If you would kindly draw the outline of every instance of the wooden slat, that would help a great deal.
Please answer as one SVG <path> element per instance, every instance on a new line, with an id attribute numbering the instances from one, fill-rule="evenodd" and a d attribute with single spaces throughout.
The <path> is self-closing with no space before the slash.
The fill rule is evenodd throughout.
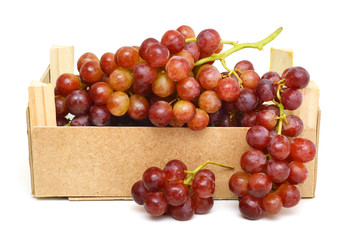
<path id="1" fill-rule="evenodd" d="M 74 47 L 72 46 L 62 46 L 54 45 L 50 50 L 50 81 L 54 86 L 56 85 L 56 81 L 59 76 L 64 73 L 74 73 Z"/>
<path id="2" fill-rule="evenodd" d="M 290 49 L 281 49 L 271 48 L 271 54 L 270 71 L 274 71 L 280 74 L 280 76 L 285 69 L 293 66 L 293 51 Z"/>

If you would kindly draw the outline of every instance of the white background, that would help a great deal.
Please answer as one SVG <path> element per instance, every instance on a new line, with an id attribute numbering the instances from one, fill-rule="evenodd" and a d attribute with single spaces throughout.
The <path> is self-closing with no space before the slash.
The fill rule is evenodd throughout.
<path id="1" fill-rule="evenodd" d="M 0 2 L 0 113 L 1 140 L 0 151 L 0 221 L 0 239 L 83 239 L 150 238 L 190 239 L 196 237 L 208 239 L 212 237 L 235 237 L 287 239 L 330 237 L 347 239 L 351 237 L 351 180 L 350 173 L 352 168 L 350 111 L 351 103 L 351 52 L 351 9 L 349 1 L 238 1 L 181 1 L 87 1 L 12 1 Z M 260 52 L 253 49 L 242 50 L 227 60 L 229 66 L 245 58 L 253 62 L 257 71 L 262 74 L 269 69 L 269 57 L 270 47 L 292 48 L 294 52 L 294 64 L 306 67 L 321 89 L 320 105 L 322 113 L 317 186 L 315 199 L 303 199 L 299 205 L 291 209 L 285 209 L 277 216 L 256 221 L 245 220 L 240 216 L 237 201 L 216 201 L 213 210 L 208 215 L 195 215 L 191 221 L 179 222 L 168 217 L 152 218 L 145 213 L 143 208 L 130 201 L 74 202 L 59 199 L 39 200 L 31 196 L 25 112 L 27 101 L 27 88 L 32 80 L 39 80 L 49 62 L 49 49 L 52 44 L 75 45 L 75 62 L 83 52 L 91 51 L 100 57 L 105 51 L 115 52 L 120 46 L 139 45 L 147 37 L 161 38 L 165 31 L 176 28 L 183 24 L 191 25 L 197 33 L 206 28 L 216 28 L 223 39 L 244 42 L 252 42 L 260 40 L 281 26 L 285 29 L 277 39 Z"/>

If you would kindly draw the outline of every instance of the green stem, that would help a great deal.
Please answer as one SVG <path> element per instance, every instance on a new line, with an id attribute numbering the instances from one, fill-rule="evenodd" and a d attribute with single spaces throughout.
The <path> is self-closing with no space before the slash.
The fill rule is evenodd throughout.
<path id="1" fill-rule="evenodd" d="M 279 108 L 280 112 L 279 123 L 278 121 L 277 131 L 278 135 L 281 135 L 282 131 L 283 120 L 284 121 L 287 123 L 286 115 L 284 111 L 284 107 L 281 100 L 281 87 L 283 86 L 284 82 L 284 81 L 278 85 L 277 93 L 277 100 L 278 98 L 279 102 L 274 102 Z"/>
<path id="2" fill-rule="evenodd" d="M 228 165 L 222 164 L 215 162 L 211 161 L 207 161 L 197 167 L 195 170 L 191 171 L 186 171 L 184 172 L 190 175 L 190 176 L 184 180 L 184 184 L 189 185 L 193 178 L 196 173 L 204 167 L 209 164 L 211 164 L 223 167 L 234 169 L 234 167 Z"/>
<path id="3" fill-rule="evenodd" d="M 281 27 L 267 37 L 260 41 L 253 43 L 245 43 L 237 44 L 239 43 L 234 44 L 234 46 L 228 50 L 227 51 L 216 54 L 212 54 L 211 56 L 198 60 L 194 65 L 195 66 L 201 65 L 207 62 L 218 60 L 222 60 L 224 59 L 235 52 L 245 48 L 255 48 L 259 50 L 263 50 L 261 49 L 267 44 L 273 40 L 279 35 L 282 30 L 282 27 Z M 235 42 L 227 41 L 222 41 L 231 44 Z"/>
<path id="4" fill-rule="evenodd" d="M 242 84 L 243 82 L 242 80 L 236 72 L 235 70 L 232 70 L 228 68 L 225 62 L 225 59 L 221 59 L 223 60 L 220 60 L 223 66 L 228 72 L 228 74 L 229 78 L 231 74 L 234 74 L 235 76 L 238 80 L 238 82 L 241 88 L 242 88 Z"/>
<path id="5" fill-rule="evenodd" d="M 197 42 L 197 39 L 195 38 L 189 38 L 185 39 L 186 44 L 188 42 L 194 41 L 192 42 Z"/>

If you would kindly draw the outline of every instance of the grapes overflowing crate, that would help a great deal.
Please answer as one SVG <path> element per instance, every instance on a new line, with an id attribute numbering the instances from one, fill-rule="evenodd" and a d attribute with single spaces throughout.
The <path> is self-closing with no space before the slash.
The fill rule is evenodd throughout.
<path id="1" fill-rule="evenodd" d="M 73 47 L 56 46 L 51 49 L 51 57 L 50 64 L 40 82 L 33 82 L 29 88 L 29 105 L 27 111 L 27 119 L 32 190 L 32 194 L 37 197 L 66 197 L 72 200 L 98 200 L 131 199 L 131 186 L 138 180 L 145 169 L 151 166 L 163 166 L 172 159 L 180 159 L 191 169 L 206 161 L 215 161 L 232 166 L 236 169 L 220 168 L 211 168 L 216 176 L 216 189 L 214 195 L 214 199 L 235 199 L 229 188 L 229 178 L 236 172 L 241 170 L 240 161 L 242 154 L 252 148 L 244 141 L 249 127 L 207 127 L 199 131 L 193 131 L 186 127 L 121 126 L 109 126 L 99 127 L 95 126 L 83 127 L 57 126 L 54 87 L 59 76 L 64 73 L 74 73 Z M 303 101 L 302 105 L 292 113 L 300 117 L 305 125 L 300 137 L 310 139 L 318 148 L 320 114 L 319 103 L 319 88 L 312 80 L 307 87 L 301 90 Z M 315 192 L 317 169 L 317 154 L 314 159 L 305 164 L 310 174 L 304 183 L 298 185 L 302 197 L 314 197 Z M 292 66 L 292 52 L 287 50 L 271 49 L 271 70 L 281 74 L 284 69 Z"/>

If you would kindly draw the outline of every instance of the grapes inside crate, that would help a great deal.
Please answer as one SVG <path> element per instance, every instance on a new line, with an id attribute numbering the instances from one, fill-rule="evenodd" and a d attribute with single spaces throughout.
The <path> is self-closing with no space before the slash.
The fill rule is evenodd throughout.
<path id="1" fill-rule="evenodd" d="M 232 199 L 236 198 L 229 188 L 229 179 L 236 172 L 241 170 L 240 160 L 243 153 L 251 149 L 245 140 L 249 128 L 241 126 L 230 126 L 210 124 L 207 121 L 205 126 L 193 120 L 204 111 L 207 116 L 220 110 L 216 104 L 208 104 L 205 100 L 221 97 L 218 102 L 229 102 L 238 97 L 227 93 L 221 94 L 221 86 L 217 82 L 213 87 L 211 81 L 201 82 L 202 76 L 190 77 L 188 84 L 192 85 L 192 79 L 197 79 L 205 89 L 200 95 L 194 96 L 186 91 L 182 91 L 181 80 L 176 80 L 180 98 L 169 104 L 164 101 L 156 101 L 149 107 L 149 121 L 146 126 L 124 125 L 120 120 L 118 127 L 110 124 L 114 116 L 122 116 L 128 111 L 129 115 L 137 118 L 141 115 L 148 116 L 148 111 L 143 114 L 126 108 L 116 107 L 115 102 L 130 98 L 129 102 L 144 102 L 140 99 L 132 96 L 131 92 L 120 94 L 131 88 L 132 80 L 126 86 L 118 82 L 123 75 L 125 79 L 130 79 L 132 70 L 133 66 L 122 66 L 125 62 L 120 59 L 119 68 L 105 70 L 111 73 L 107 81 L 113 89 L 110 106 L 108 98 L 93 98 L 95 86 L 91 85 L 89 95 L 85 93 L 66 94 L 61 92 L 66 98 L 60 99 L 54 88 L 59 85 L 60 78 L 65 73 L 74 75 L 74 50 L 72 46 L 55 46 L 51 49 L 50 64 L 39 83 L 34 81 L 29 88 L 29 101 L 27 112 L 29 151 L 29 158 L 31 174 L 32 194 L 37 197 L 65 197 L 71 200 L 98 200 L 131 199 L 131 187 L 148 167 L 155 166 L 161 167 L 174 158 L 181 160 L 191 169 L 207 161 L 214 161 L 235 167 L 233 169 L 209 167 L 216 175 L 214 199 Z M 289 100 L 284 108 L 292 108 L 290 114 L 298 116 L 305 126 L 298 137 L 309 139 L 318 147 L 320 114 L 319 103 L 319 88 L 312 80 L 307 87 L 301 90 L 302 100 L 300 107 L 296 110 Z M 68 102 L 69 112 L 78 116 L 87 111 L 71 104 L 82 96 L 95 102 L 103 101 L 106 106 L 86 104 L 90 109 L 89 120 L 81 120 L 97 126 L 75 126 L 74 117 L 69 123 L 57 117 L 57 103 Z M 270 71 L 281 73 L 287 68 L 292 67 L 293 52 L 289 50 L 271 48 Z M 302 197 L 314 197 L 317 171 L 317 153 L 313 160 L 305 164 L 309 172 L 306 182 L 298 185 Z M 173 93 L 175 89 L 169 93 L 161 88 L 169 76 L 177 79 L 178 75 L 170 70 L 166 77 L 164 72 L 158 72 L 158 82 L 154 80 L 152 92 L 160 95 Z M 173 104 L 171 111 L 171 119 L 165 123 L 152 114 L 154 108 L 168 108 Z M 78 62 L 82 79 L 86 69 L 94 68 L 94 61 L 90 61 L 91 65 Z M 172 64 L 183 65 L 181 57 L 177 56 L 172 60 L 178 63 L 171 63 L 171 57 L 166 68 L 171 68 Z M 192 109 L 187 99 L 198 98 L 198 109 Z M 224 85 L 231 84 L 236 77 L 221 77 Z M 109 115 L 109 121 L 99 116 L 94 118 L 100 111 Z M 193 110 L 188 114 L 177 114 L 184 108 Z M 119 62 L 117 53 L 132 50 L 128 48 L 115 53 L 115 62 Z M 244 88 L 251 88 L 252 81 L 243 82 Z M 283 91 L 287 99 L 295 94 L 288 91 Z M 177 118 L 173 127 L 168 126 L 173 116 Z M 138 77 L 138 68 L 134 67 L 133 76 Z M 214 71 L 213 67 L 208 67 L 203 72 Z M 113 58 L 110 54 L 104 54 L 106 59 Z M 139 67 L 145 69 L 145 63 L 141 62 Z M 180 126 L 187 122 L 186 127 L 176 127 L 181 122 Z M 158 68 L 159 62 L 151 62 Z M 101 76 L 93 81 L 100 82 Z M 61 111 L 67 116 L 66 109 Z M 185 79 L 184 74 L 179 78 Z M 213 89 L 217 87 L 217 94 Z M 112 75 L 119 74 L 118 78 Z M 253 76 L 247 76 L 248 80 Z"/>

